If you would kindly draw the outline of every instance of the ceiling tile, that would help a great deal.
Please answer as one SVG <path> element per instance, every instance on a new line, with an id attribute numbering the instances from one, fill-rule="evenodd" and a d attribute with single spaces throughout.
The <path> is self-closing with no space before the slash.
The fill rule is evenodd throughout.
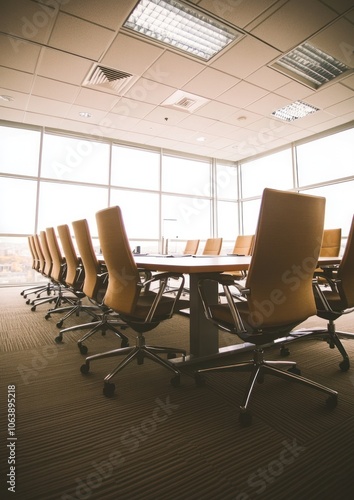
<path id="1" fill-rule="evenodd" d="M 224 19 L 235 26 L 242 28 L 255 18 L 265 11 L 273 4 L 279 0 L 257 0 L 257 2 L 253 2 L 240 0 L 218 1 L 212 0 L 202 0 L 198 5 L 216 16 Z"/>
<path id="2" fill-rule="evenodd" d="M 122 97 L 119 101 L 114 107 L 111 111 L 115 113 L 119 114 L 123 116 L 129 116 L 139 118 L 143 118 L 149 114 L 156 106 L 153 104 L 142 102 L 124 97 Z"/>
<path id="3" fill-rule="evenodd" d="M 268 94 L 268 91 L 245 81 L 242 81 L 235 86 L 217 98 L 219 102 L 220 101 L 239 108 L 246 108 L 250 104 L 258 100 Z"/>
<path id="4" fill-rule="evenodd" d="M 92 62 L 76 56 L 59 51 L 54 49 L 46 48 L 41 55 L 41 58 L 38 67 L 38 75 L 54 79 L 71 84 L 81 85 L 82 84 L 92 65 Z"/>
<path id="5" fill-rule="evenodd" d="M 205 65 L 169 51 L 167 51 L 161 55 L 144 74 L 144 77 L 149 78 L 153 77 L 158 78 L 160 82 L 165 83 L 171 86 L 178 88 L 182 87 L 202 71 Z"/>
<path id="6" fill-rule="evenodd" d="M 47 5 L 27 0 L 17 0 L 15 1 L 1 1 L 0 32 L 10 33 L 14 36 L 33 42 L 41 44 L 47 43 L 58 11 L 56 0 L 54 3 L 54 7 L 52 2 L 48 0 Z"/>
<path id="7" fill-rule="evenodd" d="M 280 52 L 259 40 L 251 36 L 246 36 L 214 61 L 209 66 L 240 78 L 246 78 L 264 65 L 272 61 L 280 55 Z"/>
<path id="8" fill-rule="evenodd" d="M 5 88 L 11 89 L 16 91 L 29 93 L 31 89 L 33 80 L 33 76 L 31 74 L 3 67 L 0 67 L 0 79 L 1 85 Z"/>
<path id="9" fill-rule="evenodd" d="M 98 60 L 107 48 L 108 44 L 113 38 L 115 32 L 66 14 L 60 13 L 49 41 L 49 45 L 55 48 L 77 55 L 95 60 Z"/>
<path id="10" fill-rule="evenodd" d="M 234 113 L 237 109 L 232 105 L 228 104 L 224 104 L 220 102 L 213 101 L 206 104 L 200 108 L 195 112 L 198 115 L 202 116 L 216 120 L 222 120 Z"/>
<path id="11" fill-rule="evenodd" d="M 148 103 L 155 104 L 160 104 L 168 97 L 174 92 L 174 88 L 159 83 L 155 81 L 140 78 L 128 91 L 125 95 L 127 97 L 138 101 L 140 100 Z"/>
<path id="12" fill-rule="evenodd" d="M 119 100 L 119 96 L 108 93 L 98 91 L 85 88 L 81 88 L 75 100 L 74 104 L 81 106 L 89 106 L 95 109 L 107 110 L 111 110 Z"/>
<path id="13" fill-rule="evenodd" d="M 315 106 L 321 109 L 324 109 L 330 106 L 350 98 L 354 95 L 353 91 L 345 86 L 341 85 L 340 83 L 336 83 L 318 91 L 311 96 L 306 99 L 306 102 Z"/>
<path id="14" fill-rule="evenodd" d="M 34 96 L 31 96 L 28 102 L 27 111 L 36 113 L 44 115 L 48 115 L 60 117 L 65 117 L 70 108 L 70 104 L 61 101 Z"/>
<path id="15" fill-rule="evenodd" d="M 124 0 L 124 2 L 115 0 L 100 0 L 99 2 L 96 0 L 86 0 L 84 1 L 70 1 L 62 2 L 61 10 L 101 26 L 104 26 L 112 30 L 118 29 L 124 22 L 136 4 L 136 0 Z"/>
<path id="16" fill-rule="evenodd" d="M 206 98 L 213 99 L 217 97 L 240 81 L 239 79 L 212 68 L 206 68 L 186 84 L 182 89 L 188 92 L 193 93 Z"/>
<path id="17" fill-rule="evenodd" d="M 327 53 L 341 61 L 349 67 L 354 68 L 354 52 L 353 48 L 354 44 L 354 25 L 345 19 L 340 19 L 328 27 L 315 36 L 311 38 L 310 43 Z"/>
<path id="18" fill-rule="evenodd" d="M 80 87 L 59 81 L 37 76 L 34 80 L 32 91 L 32 95 L 35 95 L 43 97 L 52 98 L 56 100 L 73 103 L 79 91 Z"/>
<path id="19" fill-rule="evenodd" d="M 301 43 L 308 37 L 334 19 L 336 15 L 334 11 L 321 3 L 320 1 L 314 0 L 310 2 L 307 0 L 290 0 L 250 32 L 283 52 Z"/>
<path id="20" fill-rule="evenodd" d="M 0 66 L 4 66 L 8 68 L 14 69 L 29 73 L 33 73 L 36 67 L 41 48 L 38 45 L 11 37 L 7 37 L 0 34 Z"/>
<path id="21" fill-rule="evenodd" d="M 273 91 L 285 85 L 291 81 L 290 78 L 279 72 L 267 66 L 264 66 L 248 76 L 245 81 L 252 83 L 270 91 Z"/>
<path id="22" fill-rule="evenodd" d="M 102 59 L 101 64 L 130 73 L 134 75 L 142 75 L 154 62 L 163 52 L 164 49 L 137 39 L 137 38 L 123 34 L 119 34 L 111 45 Z M 159 72 L 155 75 L 159 78 Z"/>

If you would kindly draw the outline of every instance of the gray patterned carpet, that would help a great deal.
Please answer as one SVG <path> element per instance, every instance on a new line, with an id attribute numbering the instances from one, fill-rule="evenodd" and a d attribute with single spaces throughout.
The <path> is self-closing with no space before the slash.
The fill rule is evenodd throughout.
<path id="1" fill-rule="evenodd" d="M 1 498 L 16 498 L 20 500 L 84 499 L 131 500 L 246 500 L 250 499 L 289 500 L 295 499 L 344 500 L 353 498 L 354 476 L 354 341 L 343 340 L 353 364 L 353 368 L 344 374 L 338 367 L 340 355 L 321 340 L 306 340 L 292 343 L 290 359 L 297 361 L 303 375 L 340 391 L 337 409 L 326 410 L 322 394 L 299 385 L 270 377 L 257 387 L 252 401 L 253 423 L 248 429 L 239 427 L 237 409 L 248 374 L 208 374 L 206 387 L 195 387 L 192 367 L 185 368 L 180 388 L 171 387 L 169 372 L 148 360 L 142 366 L 132 363 L 115 377 L 116 391 L 114 398 L 105 398 L 102 394 L 103 378 L 117 362 L 112 358 L 92 363 L 90 375 L 82 375 L 79 369 L 84 359 L 76 345 L 78 334 L 67 334 L 62 345 L 53 343 L 57 332 L 55 315 L 47 321 L 43 318 L 48 306 L 42 306 L 32 313 L 17 288 L 2 288 L 0 292 L 0 329 L 1 409 L 0 420 Z M 149 342 L 188 348 L 188 318 L 176 316 L 146 336 Z M 10 384 L 16 387 L 15 495 L 8 491 L 9 458 L 12 458 L 7 431 L 7 389 Z M 109 333 L 105 336 L 97 335 L 87 342 L 90 354 L 118 347 L 118 339 Z M 338 327 L 354 333 L 353 314 L 337 321 Z M 228 362 L 250 358 L 249 352 L 223 359 Z M 268 359 L 280 359 L 278 348 L 270 348 L 267 352 Z M 324 321 L 312 317 L 304 326 L 324 326 Z M 222 334 L 221 342 L 226 345 L 231 339 Z M 132 331 L 126 330 L 126 334 L 134 341 Z"/>

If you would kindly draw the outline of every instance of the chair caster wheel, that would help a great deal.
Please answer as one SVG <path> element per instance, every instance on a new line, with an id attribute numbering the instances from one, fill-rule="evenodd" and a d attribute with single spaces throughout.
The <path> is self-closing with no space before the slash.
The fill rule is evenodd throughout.
<path id="1" fill-rule="evenodd" d="M 341 371 L 345 372 L 349 370 L 350 366 L 350 364 L 349 359 L 344 359 L 339 365 Z"/>
<path id="2" fill-rule="evenodd" d="M 26 302 L 26 303 L 28 306 L 31 302 L 29 298 Z"/>
<path id="3" fill-rule="evenodd" d="M 50 318 L 50 314 L 47 314 L 43 317 L 47 320 Z"/>
<path id="4" fill-rule="evenodd" d="M 332 409 L 336 408 L 338 400 L 338 396 L 336 395 L 332 395 L 328 397 L 326 401 L 326 406 L 328 409 Z"/>
<path id="5" fill-rule="evenodd" d="M 32 312 L 36 311 L 36 306 L 35 305 L 31 307 L 31 311 L 34 311 Z"/>
<path id="6" fill-rule="evenodd" d="M 56 323 L 57 328 L 61 328 L 63 325 L 63 321 L 61 320 Z"/>
<path id="7" fill-rule="evenodd" d="M 61 343 L 62 341 L 62 337 L 63 336 L 59 335 L 55 338 L 55 342 L 57 343 Z"/>
<path id="8" fill-rule="evenodd" d="M 126 340 L 123 339 L 121 343 L 121 346 L 122 348 L 129 347 L 129 342 L 130 341 Z"/>
<path id="9" fill-rule="evenodd" d="M 103 394 L 107 397 L 112 397 L 114 394 L 115 388 L 115 384 L 107 382 L 104 383 Z"/>
<path id="10" fill-rule="evenodd" d="M 301 375 L 301 370 L 299 369 L 295 366 L 290 368 L 289 367 L 288 372 L 292 373 L 296 375 Z"/>
<path id="11" fill-rule="evenodd" d="M 195 382 L 198 387 L 202 387 L 205 386 L 206 382 L 204 377 L 201 374 L 197 373 L 195 375 Z"/>
<path id="12" fill-rule="evenodd" d="M 239 417 L 239 421 L 242 427 L 247 427 L 251 425 L 252 423 L 252 414 L 248 411 L 241 411 Z"/>
<path id="13" fill-rule="evenodd" d="M 289 348 L 285 347 L 282 347 L 280 350 L 280 354 L 282 357 L 286 357 L 289 356 L 290 352 Z"/>
<path id="14" fill-rule="evenodd" d="M 177 353 L 168 353 L 167 355 L 167 359 L 175 359 L 177 357 L 176 354 Z"/>
<path id="15" fill-rule="evenodd" d="M 175 387 L 179 387 L 180 385 L 180 375 L 176 375 L 176 376 L 171 378 L 171 382 L 170 380 L 172 386 Z"/>
<path id="16" fill-rule="evenodd" d="M 84 355 L 87 354 L 88 350 L 88 348 L 84 345 L 80 343 L 78 343 L 78 348 L 79 346 L 80 353 Z"/>
<path id="17" fill-rule="evenodd" d="M 81 373 L 85 375 L 89 373 L 89 364 L 85 363 L 86 364 L 81 365 L 80 369 Z"/>

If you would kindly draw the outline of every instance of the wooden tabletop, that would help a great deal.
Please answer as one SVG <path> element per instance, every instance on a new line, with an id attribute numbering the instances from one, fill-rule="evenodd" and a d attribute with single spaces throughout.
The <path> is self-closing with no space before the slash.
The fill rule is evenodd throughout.
<path id="1" fill-rule="evenodd" d="M 135 260 L 138 266 L 153 271 L 168 271 L 192 274 L 206 272 L 218 272 L 237 271 L 248 270 L 251 260 L 251 256 L 211 256 L 179 257 L 161 256 L 151 255 L 139 256 L 135 255 Z M 320 257 L 319 261 L 319 265 L 327 265 L 338 264 L 341 258 L 333 257 Z"/>

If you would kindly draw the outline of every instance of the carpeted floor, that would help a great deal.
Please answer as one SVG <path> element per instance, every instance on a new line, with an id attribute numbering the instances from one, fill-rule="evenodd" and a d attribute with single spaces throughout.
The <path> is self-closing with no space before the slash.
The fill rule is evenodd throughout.
<path id="1" fill-rule="evenodd" d="M 297 499 L 351 500 L 354 484 L 354 367 L 345 374 L 338 369 L 340 355 L 321 340 L 305 340 L 290 344 L 291 359 L 297 361 L 303 375 L 340 391 L 337 409 L 326 410 L 323 395 L 305 387 L 269 377 L 256 390 L 252 403 L 253 423 L 248 429 L 239 427 L 237 405 L 242 396 L 248 374 L 208 374 L 206 387 L 195 387 L 192 367 L 185 367 L 180 388 L 171 387 L 169 373 L 162 367 L 147 360 L 142 366 L 132 363 L 115 377 L 116 391 L 114 398 L 105 398 L 102 393 L 103 378 L 117 362 L 113 358 L 92 363 L 90 375 L 82 375 L 79 368 L 84 359 L 76 345 L 78 334 L 67 334 L 62 345 L 55 344 L 57 316 L 45 321 L 46 305 L 32 312 L 17 288 L 2 288 L 0 292 L 1 317 L 0 322 L 1 413 L 0 418 L 1 452 L 1 498 L 17 498 L 21 500 L 82 499 L 117 500 L 246 500 L 250 499 L 289 500 Z M 146 336 L 149 342 L 188 348 L 188 317 L 176 316 Z M 8 386 L 16 386 L 16 441 L 8 439 L 7 404 Z M 90 354 L 118 347 L 117 338 L 109 333 L 105 336 L 97 335 L 87 342 Z M 15 462 L 16 494 L 8 492 L 7 480 L 12 458 Z M 337 321 L 338 327 L 354 332 L 353 314 Z M 343 340 L 351 359 L 354 364 L 354 341 Z M 326 322 L 312 317 L 304 326 L 323 326 Z M 226 362 L 250 358 L 249 352 L 222 360 Z M 267 358 L 280 359 L 278 348 L 269 348 Z M 227 344 L 231 339 L 223 333 L 220 343 Z M 126 334 L 134 341 L 132 332 L 125 330 Z"/>

